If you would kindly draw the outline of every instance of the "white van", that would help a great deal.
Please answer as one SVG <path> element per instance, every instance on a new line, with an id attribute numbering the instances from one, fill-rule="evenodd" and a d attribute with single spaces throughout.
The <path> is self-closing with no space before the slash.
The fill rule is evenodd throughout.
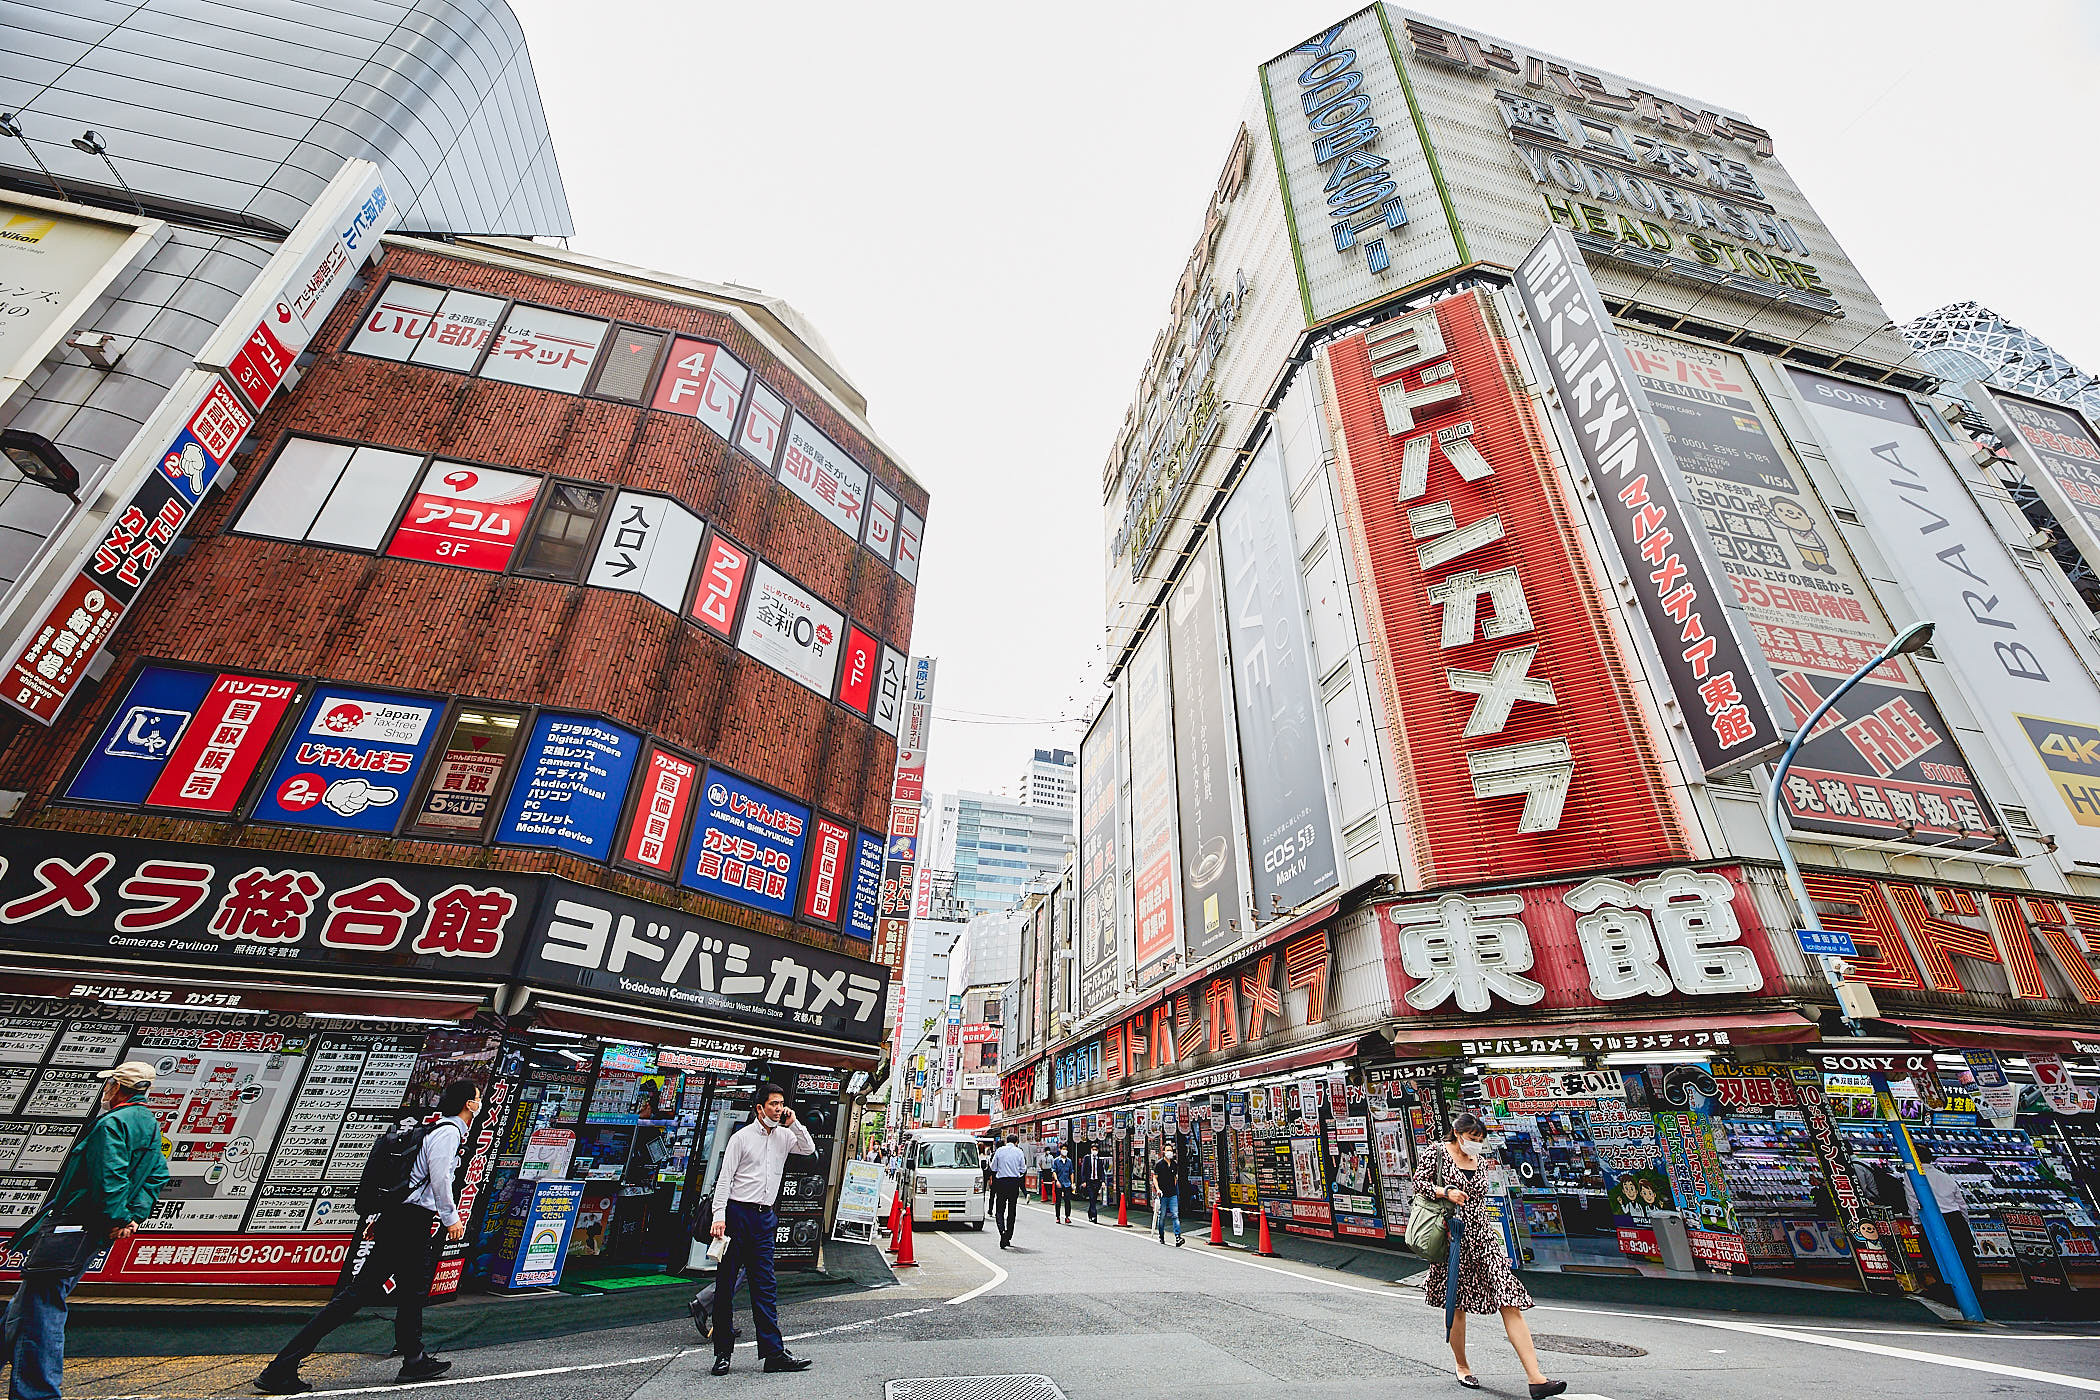
<path id="1" fill-rule="evenodd" d="M 906 1188 L 910 1194 L 913 1225 L 966 1222 L 974 1229 L 983 1230 L 987 1216 L 987 1198 L 983 1162 L 975 1135 L 969 1131 L 929 1128 L 914 1131 L 907 1160 Z"/>

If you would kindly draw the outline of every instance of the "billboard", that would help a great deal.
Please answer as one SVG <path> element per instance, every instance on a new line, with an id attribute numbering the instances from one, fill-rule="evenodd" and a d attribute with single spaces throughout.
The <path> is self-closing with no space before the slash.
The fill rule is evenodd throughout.
<path id="1" fill-rule="evenodd" d="M 1723 573 L 1733 589 L 1797 728 L 1834 688 L 1891 640 L 1893 632 L 1804 471 L 1783 448 L 1740 356 L 1630 330 L 1620 331 L 1632 369 L 1659 418 Z M 1794 828 L 1874 839 L 1910 839 L 1932 846 L 2011 851 L 1990 833 L 1990 808 L 1936 705 L 1907 658 L 1898 657 L 1861 682 L 1800 750 L 1786 784 L 1788 813 Z"/>
<path id="2" fill-rule="evenodd" d="M 394 831 L 434 738 L 443 702 L 372 690 L 327 686 L 315 689 L 250 814 L 254 820 L 386 834 Z"/>
<path id="3" fill-rule="evenodd" d="M 1685 528 L 1687 491 L 1668 444 L 1652 424 L 1652 411 L 1628 372 L 1624 349 L 1573 237 L 1557 230 L 1547 233 L 1521 262 L 1515 286 L 1545 358 L 1594 486 L 1596 500 L 1626 568 L 1673 694 L 1690 729 L 1702 768 L 1708 775 L 1728 774 L 1778 751 L 1791 735 L 1792 726 L 1780 724 L 1771 704 L 1776 685 L 1760 651 L 1745 641 L 1748 626 L 1732 589 L 1722 586 L 1704 531 Z"/>
<path id="4" fill-rule="evenodd" d="M 162 665 L 143 665 L 64 791 L 66 800 L 133 806 L 142 803 L 197 713 L 215 678 L 214 673 Z"/>
<path id="5" fill-rule="evenodd" d="M 1194 555 L 1169 601 L 1168 619 L 1181 863 L 1182 928 L 1189 963 L 1199 963 L 1251 933 L 1242 878 L 1242 841 L 1234 818 L 1231 775 L 1232 741 L 1227 716 L 1227 679 L 1220 647 L 1219 571 L 1217 546 L 1209 543 Z"/>
<path id="6" fill-rule="evenodd" d="M 2078 410 L 1975 383 L 1963 391 L 1992 421 L 1993 427 L 2088 567 L 2100 574 L 2100 438 Z"/>
<path id="7" fill-rule="evenodd" d="M 638 756 L 641 741 L 631 730 L 586 716 L 542 712 L 521 752 L 521 762 L 496 833 L 498 842 L 559 850 L 601 862 L 608 861 L 629 780 Z"/>
<path id="8" fill-rule="evenodd" d="M 639 788 L 621 846 L 622 859 L 668 879 L 675 878 L 679 845 L 698 783 L 698 763 L 652 743 L 641 766 Z"/>
<path id="9" fill-rule="evenodd" d="M 1136 864 L 1134 954 L 1139 988 L 1167 976 L 1169 960 L 1180 951 L 1175 848 L 1176 804 L 1172 721 L 1165 626 L 1155 626 L 1139 647 L 1126 673 L 1133 814 L 1133 845 Z"/>
<path id="10" fill-rule="evenodd" d="M 296 682 L 269 677 L 222 673 L 215 678 L 147 795 L 148 805 L 221 816 L 232 813 L 246 784 L 267 751 L 281 719 L 299 689 Z"/>
<path id="11" fill-rule="evenodd" d="M 811 817 L 809 809 L 717 768 L 709 769 L 681 880 L 689 888 L 787 917 L 793 916 L 805 841 Z"/>
<path id="12" fill-rule="evenodd" d="M 810 847 L 809 876 L 802 900 L 802 916 L 813 921 L 834 925 L 838 924 L 850 890 L 853 871 L 850 856 L 854 833 L 846 826 L 822 817 L 816 817 Z"/>
<path id="13" fill-rule="evenodd" d="M 1118 903 L 1117 893 L 1118 853 L 1125 840 L 1125 821 L 1117 778 L 1122 741 L 1121 700 L 1119 690 L 1112 695 L 1083 738 L 1079 750 L 1078 993 L 1077 1015 L 1083 1017 L 1113 1002 L 1117 991 Z"/>
<path id="14" fill-rule="evenodd" d="M 506 568 L 520 540 L 542 480 L 540 476 L 436 460 L 426 470 L 385 551 L 387 556 L 501 572 Z"/>
<path id="15" fill-rule="evenodd" d="M 1985 730 L 1993 737 L 2040 829 L 2055 837 L 2060 859 L 2100 864 L 2100 765 L 2078 763 L 2075 736 L 2092 734 L 2092 718 L 2100 713 L 2099 689 L 1905 395 L 1789 368 L 1789 376 L 1815 434 L 1919 615 L 1937 622 L 1933 649 L 1956 676 Z"/>
<path id="16" fill-rule="evenodd" d="M 738 637 L 738 648 L 825 698 L 830 699 L 845 626 L 842 615 L 765 563 L 759 562 L 753 567 L 750 599 Z"/>
<path id="17" fill-rule="evenodd" d="M 798 411 L 791 415 L 779 479 L 788 489 L 857 542 L 861 538 L 870 484 L 869 472 L 851 458 Z"/>
<path id="18" fill-rule="evenodd" d="M 699 419 L 719 436 L 730 440 L 749 375 L 747 368 L 719 346 L 693 337 L 679 336 L 674 338 L 651 403 L 652 408 Z"/>
<path id="19" fill-rule="evenodd" d="M 1218 533 L 1249 850 L 1253 906 L 1259 920 L 1299 907 L 1340 883 L 1340 864 L 1331 811 L 1325 755 L 1316 715 L 1309 634 L 1283 467 L 1273 434 L 1263 445 L 1220 515 Z"/>
<path id="20" fill-rule="evenodd" d="M 88 211 L 12 194 L 0 202 L 0 285 L 7 289 L 6 315 L 0 315 L 0 402 L 4 402 L 46 358 L 95 300 L 150 245 L 161 225 L 120 215 L 81 216 Z"/>
<path id="21" fill-rule="evenodd" d="M 753 556 L 721 535 L 717 529 L 708 537 L 689 613 L 693 620 L 725 640 L 733 639 L 740 603 L 748 582 Z"/>

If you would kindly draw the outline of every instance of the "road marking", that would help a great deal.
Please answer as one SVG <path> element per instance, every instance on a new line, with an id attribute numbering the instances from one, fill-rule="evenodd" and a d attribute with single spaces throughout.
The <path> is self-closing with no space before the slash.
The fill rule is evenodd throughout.
<path id="1" fill-rule="evenodd" d="M 1003 1284 L 1009 1276 L 1007 1271 L 984 1257 L 951 1234 L 943 1233 L 937 1236 L 955 1247 L 991 1271 L 993 1277 L 985 1283 L 956 1297 L 946 1300 L 948 1305 L 958 1305 L 969 1301 Z"/>
<path id="2" fill-rule="evenodd" d="M 1907 1336 L 1938 1339 L 1966 1339 L 1997 1341 L 2100 1341 L 2100 1334 L 2040 1334 L 2016 1333 L 1991 1330 L 1965 1330 L 1931 1331 L 1919 1329 L 1884 1329 L 1787 1323 L 1790 1328 L 1809 1332 L 1888 1336 Z"/>
<path id="3" fill-rule="evenodd" d="M 496 1381 L 531 1379 L 612 1369 L 674 1360 L 701 1348 L 682 1348 L 675 1351 L 608 1362 L 551 1367 L 472 1377 L 447 1377 L 435 1380 L 313 1391 L 314 1396 L 341 1396 L 427 1390 L 445 1387 Z M 152 1400 L 148 1396 L 124 1397 L 124 1400 Z"/>
<path id="4" fill-rule="evenodd" d="M 1693 1325 L 1781 1339 L 2048 1384 L 2100 1393 L 2100 1380 L 1939 1353 L 1897 1347 L 1786 1328 L 1714 1319 L 1662 1318 Z"/>

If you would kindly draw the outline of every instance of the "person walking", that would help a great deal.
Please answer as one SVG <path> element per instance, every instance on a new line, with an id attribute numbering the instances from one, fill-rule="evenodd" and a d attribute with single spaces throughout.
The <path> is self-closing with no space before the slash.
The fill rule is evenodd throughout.
<path id="1" fill-rule="evenodd" d="M 1054 1217 L 1060 1224 L 1071 1225 L 1071 1204 L 1074 1182 L 1074 1163 L 1061 1143 L 1056 1149 L 1049 1167 L 1055 1183 Z"/>
<path id="2" fill-rule="evenodd" d="M 383 1284 L 393 1277 L 396 1349 L 403 1359 L 396 1383 L 430 1380 L 446 1374 L 453 1363 L 426 1352 L 423 1342 L 423 1315 L 441 1245 L 432 1237 L 440 1225 L 446 1242 L 462 1240 L 466 1230 L 453 1193 L 463 1141 L 481 1107 L 481 1092 L 475 1082 L 463 1080 L 450 1083 L 440 1096 L 440 1120 L 425 1133 L 408 1178 L 405 1198 L 381 1212 L 371 1227 L 373 1248 L 363 1265 L 339 1286 L 331 1300 L 285 1345 L 254 1381 L 254 1388 L 263 1394 L 298 1394 L 315 1388 L 297 1374 L 300 1366 L 325 1337 L 368 1305 L 387 1301 Z"/>
<path id="3" fill-rule="evenodd" d="M 1165 1244 L 1167 1229 L 1170 1221 L 1174 1232 L 1176 1248 L 1185 1245 L 1180 1214 L 1180 1195 L 1183 1179 L 1180 1165 L 1172 1140 L 1162 1141 L 1157 1158 L 1151 1164 L 1154 1192 L 1154 1222 L 1161 1244 Z"/>
<path id="4" fill-rule="evenodd" d="M 1469 1390 L 1482 1388 L 1468 1363 L 1465 1347 L 1466 1313 L 1500 1314 L 1510 1342 L 1526 1374 L 1532 1400 L 1558 1395 L 1566 1390 L 1566 1382 L 1549 1380 L 1540 1368 L 1523 1311 L 1534 1306 L 1531 1296 L 1514 1274 L 1498 1228 L 1486 1218 L 1482 1166 L 1487 1156 L 1485 1123 L 1470 1112 L 1455 1116 L 1447 1140 L 1424 1151 L 1412 1177 L 1416 1194 L 1452 1205 L 1452 1251 L 1446 1262 L 1431 1265 L 1424 1283 L 1427 1304 L 1447 1311 L 1447 1340 L 1455 1360 L 1458 1383 Z"/>
<path id="5" fill-rule="evenodd" d="M 1931 1149 L 1919 1145 L 1915 1150 L 1921 1175 L 1929 1187 L 1933 1207 L 1939 1211 L 1955 1246 L 1962 1267 L 1968 1277 L 1972 1293 L 1979 1289 L 1979 1271 L 1975 1251 L 1973 1231 L 1967 1216 L 1968 1205 L 1962 1186 L 1938 1163 Z"/>
<path id="6" fill-rule="evenodd" d="M 1090 1223 L 1098 1224 L 1100 1203 L 1112 1179 L 1112 1162 L 1102 1143 L 1097 1141 L 1090 1143 L 1088 1154 L 1082 1161 L 1082 1173 Z"/>
<path id="7" fill-rule="evenodd" d="M 19 1285 L 6 1310 L 0 1360 L 10 1368 L 9 1400 L 60 1400 L 69 1295 L 102 1248 L 132 1236 L 151 1213 L 169 1178 L 158 1119 L 142 1102 L 157 1076 L 151 1063 L 129 1061 L 103 1072 L 98 1115 L 69 1150 L 49 1201 L 15 1233 L 14 1243 L 24 1257 Z"/>
<path id="8" fill-rule="evenodd" d="M 1000 1234 L 1000 1246 L 1002 1250 L 1010 1248 L 1018 1213 L 1018 1200 L 1025 1181 L 1026 1164 L 1015 1135 L 1009 1134 L 991 1158 L 990 1167 L 994 1197 L 995 1220 Z"/>
<path id="9" fill-rule="evenodd" d="M 717 1345 L 711 1375 L 728 1375 L 734 1342 L 733 1297 L 740 1271 L 746 1274 L 759 1351 L 764 1372 L 800 1372 L 812 1364 L 787 1352 L 779 1330 L 774 1255 L 777 1224 L 775 1208 L 788 1156 L 815 1153 L 817 1147 L 809 1131 L 786 1104 L 784 1091 L 761 1083 L 753 1098 L 753 1120 L 731 1136 L 714 1187 L 712 1239 L 728 1239 L 727 1251 L 717 1265 L 712 1335 Z"/>

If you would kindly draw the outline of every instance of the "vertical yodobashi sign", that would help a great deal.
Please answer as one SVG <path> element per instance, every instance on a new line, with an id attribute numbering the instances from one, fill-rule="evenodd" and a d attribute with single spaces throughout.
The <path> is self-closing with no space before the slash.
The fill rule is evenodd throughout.
<path id="1" fill-rule="evenodd" d="M 1117 989 L 1118 903 L 1117 877 L 1119 850 L 1125 839 L 1117 778 L 1122 737 L 1120 697 L 1113 694 L 1082 740 L 1079 753 L 1080 827 L 1078 898 L 1078 1014 L 1082 1017 L 1111 1002 Z"/>
<path id="2" fill-rule="evenodd" d="M 1519 267 L 1515 286 L 1542 349 L 1607 522 L 1705 772 L 1712 776 L 1736 771 L 1773 753 L 1789 738 L 1768 698 L 1777 688 L 1761 652 L 1742 641 L 1741 607 L 1722 583 L 1701 523 L 1682 504 L 1690 498 L 1666 440 L 1652 425 L 1653 412 L 1628 370 L 1625 354 L 1572 235 L 1554 229 L 1541 238 Z"/>
<path id="3" fill-rule="evenodd" d="M 1309 636 L 1282 464 L 1273 435 L 1264 445 L 1220 515 L 1219 540 L 1248 835 L 1252 856 L 1250 873 L 1256 914 L 1260 919 L 1299 907 L 1339 882 L 1339 866 L 1328 797 L 1328 779 L 1315 709 Z"/>
<path id="4" fill-rule="evenodd" d="M 2100 573 L 2100 437 L 2076 409 L 1980 385 L 1972 385 L 1964 392 L 1992 419 L 1999 436 L 2022 466 L 2028 482 L 2041 497 L 2090 569 Z"/>
<path id="5" fill-rule="evenodd" d="M 1172 655 L 1171 684 L 1182 861 L 1183 932 L 1190 962 L 1200 962 L 1251 932 L 1242 891 L 1241 839 L 1233 817 L 1230 733 L 1226 713 L 1225 674 L 1220 653 L 1217 549 L 1208 545 L 1195 555 L 1171 598 L 1167 621 Z"/>
<path id="6" fill-rule="evenodd" d="M 1964 482 L 1903 393 L 1789 369 L 1810 424 L 1919 616 L 1935 621 L 1934 651 L 1960 679 L 1970 706 L 1997 744 L 2042 829 L 2055 837 L 2061 858 L 2100 864 L 2100 763 L 2081 761 L 2100 710 L 2100 691 Z"/>
<path id="7" fill-rule="evenodd" d="M 1674 454 L 1729 582 L 1796 724 L 1893 638 L 1892 630 L 1807 476 L 1781 447 L 1743 358 L 1725 351 L 1627 330 L 1621 333 L 1631 366 L 1671 439 Z M 1789 820 L 1800 829 L 1945 847 L 2011 850 L 1992 830 L 1989 804 L 1955 742 L 1953 730 L 1905 657 L 1887 661 L 1848 693 L 1847 701 L 1804 741 L 1789 772 L 1785 795 Z"/>
<path id="8" fill-rule="evenodd" d="M 1136 865 L 1134 955 L 1140 987 L 1166 976 L 1168 961 L 1179 950 L 1175 848 L 1174 738 L 1169 698 L 1166 628 L 1157 625 L 1141 644 L 1127 673 L 1134 837 Z"/>
<path id="9" fill-rule="evenodd" d="M 0 678 L 0 699 L 47 725 L 57 719 L 95 657 L 165 557 L 234 448 L 253 424 L 253 415 L 220 379 L 193 371 L 183 377 L 169 397 L 177 424 L 125 502 L 110 515 L 26 633 L 16 643 L 5 676 Z M 164 417 L 166 410 L 133 441 L 111 476 L 130 476 L 125 468 Z"/>

